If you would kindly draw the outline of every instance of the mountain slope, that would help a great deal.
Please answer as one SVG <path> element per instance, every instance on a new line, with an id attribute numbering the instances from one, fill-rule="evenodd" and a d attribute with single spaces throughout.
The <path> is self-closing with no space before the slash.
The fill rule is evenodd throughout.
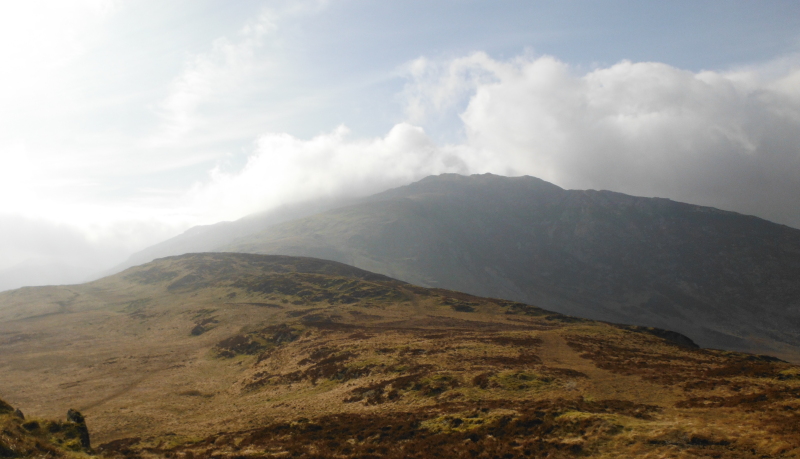
<path id="1" fill-rule="evenodd" d="M 357 204 L 276 225 L 222 247 L 228 251 L 310 256 L 336 260 L 423 286 L 433 286 L 536 304 L 560 312 L 589 318 L 675 329 L 705 346 L 777 354 L 800 362 L 800 242 L 800 231 L 750 216 L 655 198 L 641 198 L 605 191 L 566 190 L 532 177 L 506 178 L 487 174 L 480 176 L 441 175 L 377 195 Z"/>
<path id="2" fill-rule="evenodd" d="M 677 333 L 575 319 L 520 303 L 478 297 L 441 289 L 426 289 L 338 263 L 316 259 L 229 253 L 189 255 L 162 259 L 92 283 L 77 286 L 28 288 L 0 294 L 0 395 L 34 416 L 57 416 L 73 405 L 89 419 L 93 441 L 105 457 L 542 457 L 668 457 L 800 457 L 800 367 L 766 357 L 702 349 Z"/>

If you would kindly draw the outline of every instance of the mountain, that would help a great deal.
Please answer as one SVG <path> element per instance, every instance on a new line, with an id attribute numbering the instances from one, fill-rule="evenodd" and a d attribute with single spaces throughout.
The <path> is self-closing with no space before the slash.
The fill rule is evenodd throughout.
<path id="1" fill-rule="evenodd" d="M 776 354 L 798 361 L 800 350 L 800 231 L 750 216 L 656 198 L 641 198 L 607 191 L 567 190 L 531 177 L 510 178 L 488 175 L 475 176 L 441 175 L 374 196 L 364 202 L 266 228 L 220 249 L 229 251 L 311 256 L 335 260 L 425 286 L 433 286 L 535 304 L 555 311 L 588 318 L 678 330 L 704 346 Z"/>
<path id="2" fill-rule="evenodd" d="M 417 286 L 336 262 L 316 259 L 232 253 L 210 253 L 164 258 L 91 283 L 74 286 L 26 288 L 0 294 L 0 396 L 34 416 L 56 417 L 72 406 L 83 412 L 97 451 L 107 458 L 192 457 L 404 458 L 443 457 L 696 457 L 751 458 L 800 456 L 800 367 L 770 357 L 698 348 L 689 338 L 667 330 L 610 324 L 566 316 L 521 303 Z"/>
<path id="3" fill-rule="evenodd" d="M 677 330 L 704 346 L 771 354 L 800 362 L 800 244 L 800 231 L 750 216 L 656 198 L 635 197 L 609 191 L 565 190 L 537 178 L 445 174 L 323 211 L 273 224 L 265 221 L 229 235 L 223 225 L 214 230 L 229 239 L 184 248 L 202 251 L 227 251 L 319 257 L 341 262 L 423 286 L 437 287 L 534 304 L 563 313 L 587 318 Z M 193 235 L 189 233 L 166 244 L 174 250 Z"/>

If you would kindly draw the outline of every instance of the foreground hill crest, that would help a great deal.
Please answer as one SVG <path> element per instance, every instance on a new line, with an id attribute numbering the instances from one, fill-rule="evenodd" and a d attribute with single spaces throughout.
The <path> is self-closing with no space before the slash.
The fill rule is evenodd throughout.
<path id="1" fill-rule="evenodd" d="M 800 452 L 800 368 L 774 358 L 697 348 L 679 334 L 577 319 L 514 301 L 478 297 L 448 290 L 424 288 L 334 262 L 315 259 L 228 253 L 206 253 L 165 258 L 86 285 L 25 289 L 0 294 L 0 385 L 4 398 L 35 416 L 56 417 L 73 405 L 88 417 L 96 450 L 107 457 L 544 457 L 688 456 L 693 457 L 797 457 Z"/>

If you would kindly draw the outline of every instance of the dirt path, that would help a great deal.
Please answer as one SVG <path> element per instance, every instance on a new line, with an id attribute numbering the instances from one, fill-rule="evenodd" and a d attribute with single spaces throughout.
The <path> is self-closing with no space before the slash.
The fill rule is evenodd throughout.
<path id="1" fill-rule="evenodd" d="M 592 361 L 580 357 L 578 353 L 569 346 L 558 330 L 543 332 L 538 335 L 544 341 L 539 355 L 545 366 L 569 368 L 579 371 L 587 375 L 586 379 L 581 378 L 576 380 L 579 388 L 585 393 L 597 399 L 610 399 L 627 400 L 639 403 L 667 406 L 672 406 L 677 400 L 681 399 L 675 388 L 667 387 L 645 380 L 637 376 L 629 376 L 616 373 L 596 367 Z"/>

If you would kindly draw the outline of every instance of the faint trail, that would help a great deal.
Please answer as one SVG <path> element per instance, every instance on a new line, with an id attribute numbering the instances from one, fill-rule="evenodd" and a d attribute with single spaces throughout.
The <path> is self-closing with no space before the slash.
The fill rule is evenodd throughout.
<path id="1" fill-rule="evenodd" d="M 611 399 L 626 400 L 649 404 L 665 406 L 671 406 L 680 398 L 671 387 L 667 387 L 645 380 L 638 376 L 631 376 L 615 373 L 599 368 L 590 360 L 583 358 L 567 344 L 565 340 L 558 331 L 548 331 L 538 335 L 543 341 L 539 355 L 545 366 L 569 368 L 585 373 L 589 378 L 576 378 L 575 381 L 584 393 L 598 399 Z"/>

